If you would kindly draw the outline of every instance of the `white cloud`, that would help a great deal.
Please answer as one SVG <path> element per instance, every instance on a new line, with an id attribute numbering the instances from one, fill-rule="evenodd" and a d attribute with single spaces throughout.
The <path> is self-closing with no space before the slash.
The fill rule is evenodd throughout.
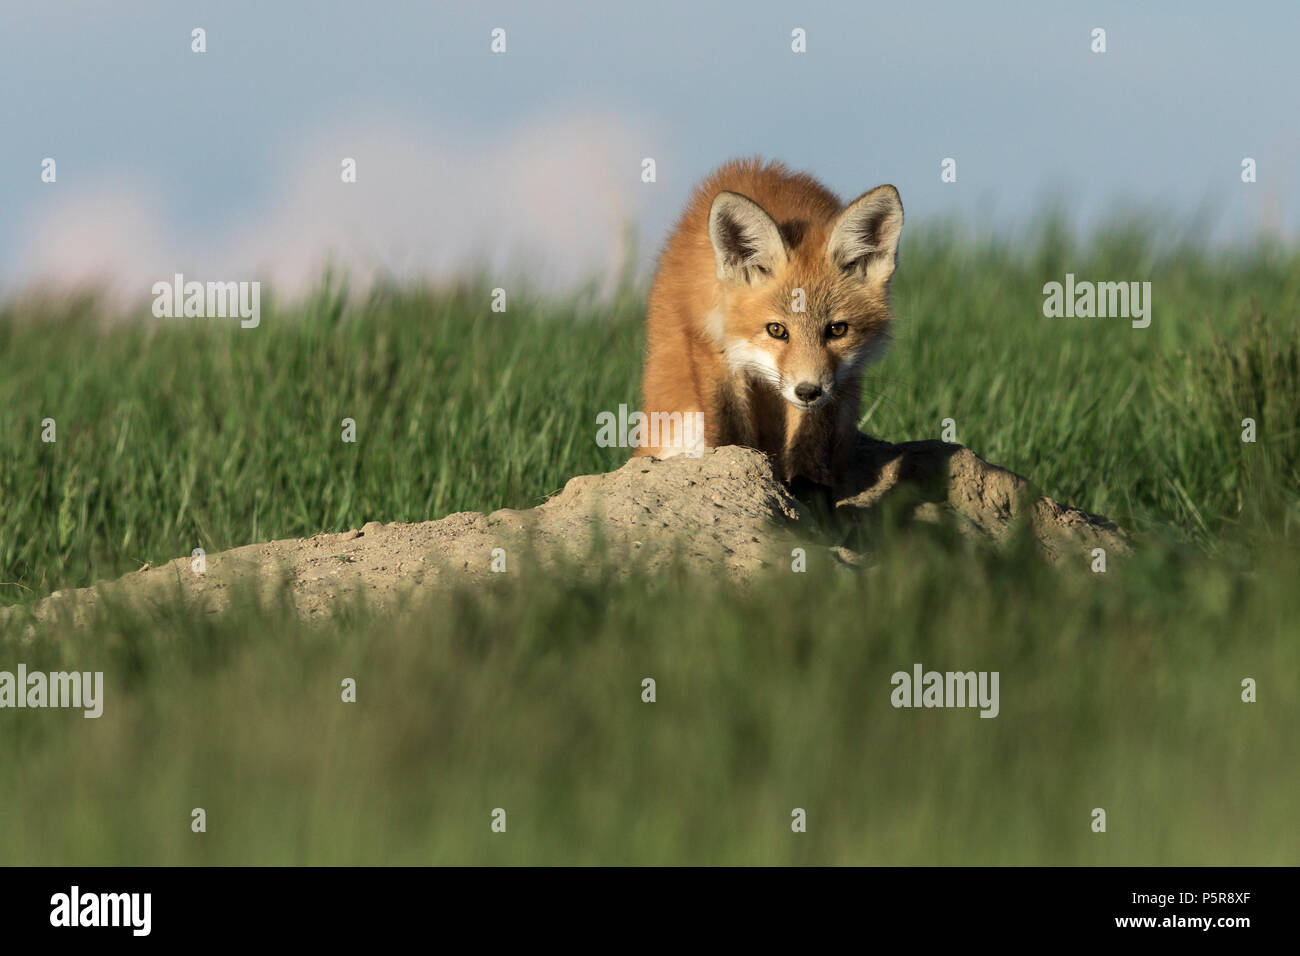
<path id="1" fill-rule="evenodd" d="M 317 134 L 294 138 L 269 173 L 274 199 L 252 220 L 178 224 L 158 195 L 124 178 L 66 195 L 25 227 L 24 251 L 16 266 L 20 283 L 63 285 L 100 281 L 112 294 L 140 297 L 153 282 L 179 271 L 196 280 L 266 278 L 280 294 L 298 294 L 313 284 L 328 259 L 347 268 L 361 281 L 383 270 L 401 277 L 447 278 L 483 264 L 504 278 L 524 275 L 538 287 L 561 288 L 597 275 L 609 275 L 621 261 L 624 225 L 639 221 L 649 189 L 639 180 L 642 132 L 609 117 L 591 114 L 531 125 L 496 141 L 451 139 L 398 120 L 339 123 Z M 357 159 L 358 182 L 345 185 L 339 177 L 344 156 Z"/>

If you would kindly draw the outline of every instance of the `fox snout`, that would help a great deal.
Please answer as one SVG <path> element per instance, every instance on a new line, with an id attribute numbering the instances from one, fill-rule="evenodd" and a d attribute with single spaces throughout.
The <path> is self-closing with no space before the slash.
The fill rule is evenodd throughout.
<path id="1" fill-rule="evenodd" d="M 793 405 L 804 410 L 808 410 L 820 407 L 831 401 L 833 396 L 833 385 L 828 377 L 804 374 L 791 377 L 790 383 L 783 383 L 781 390 L 782 396 Z"/>
<path id="2" fill-rule="evenodd" d="M 794 390 L 796 396 L 800 401 L 807 402 L 811 402 L 821 397 L 823 390 L 819 384 L 805 382 L 796 386 Z"/>

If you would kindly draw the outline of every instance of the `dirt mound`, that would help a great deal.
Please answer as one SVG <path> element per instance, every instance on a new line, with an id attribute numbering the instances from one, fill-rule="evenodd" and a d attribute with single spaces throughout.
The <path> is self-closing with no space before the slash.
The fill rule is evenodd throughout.
<path id="1" fill-rule="evenodd" d="M 1127 536 L 1109 519 L 1066 506 L 1040 494 L 1023 476 L 984 461 L 964 446 L 931 440 L 892 444 L 863 437 L 859 443 L 857 459 L 845 484 L 835 491 L 837 511 L 867 515 L 897 499 L 918 520 L 941 521 L 945 515 L 953 517 L 961 531 L 1002 543 L 1022 521 L 1032 531 L 1044 556 L 1057 564 L 1103 547 L 1109 555 L 1129 552 Z"/>
<path id="2" fill-rule="evenodd" d="M 550 567 L 566 558 L 579 561 L 599 545 L 636 558 L 635 564 L 652 567 L 678 556 L 704 569 L 742 578 L 766 565 L 789 562 L 791 548 L 826 536 L 827 523 L 778 481 L 762 452 L 733 446 L 707 450 L 700 458 L 633 459 L 613 473 L 573 477 L 561 492 L 537 508 L 482 513 L 465 512 L 422 523 L 368 523 L 359 530 L 250 545 L 207 556 L 201 573 L 188 556 L 84 589 L 55 592 L 32 609 L 38 621 L 66 612 L 81 621 L 106 592 L 131 600 L 161 600 L 178 590 L 211 611 L 220 611 L 242 592 L 264 597 L 286 586 L 301 614 L 324 613 L 336 600 L 362 592 L 371 603 L 386 604 L 407 593 L 454 579 Z M 1091 548 L 1104 547 L 1110 555 L 1129 551 L 1125 536 L 1111 522 L 1044 498 L 1021 476 L 987 463 L 962 446 L 930 440 L 893 445 L 863 437 L 854 466 L 840 488 L 822 490 L 839 526 L 863 524 L 887 510 L 911 520 L 940 522 L 950 518 L 959 530 L 997 543 L 1005 540 L 1017 524 L 1029 526 L 1048 560 L 1085 559 Z M 844 564 L 867 563 L 861 554 L 840 546 L 833 553 Z"/>

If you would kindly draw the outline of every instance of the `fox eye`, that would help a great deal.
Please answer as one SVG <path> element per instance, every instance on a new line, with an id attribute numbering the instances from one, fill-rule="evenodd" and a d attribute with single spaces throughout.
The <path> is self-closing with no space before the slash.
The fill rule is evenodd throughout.
<path id="1" fill-rule="evenodd" d="M 828 328 L 829 337 L 836 338 L 842 337 L 847 334 L 848 326 L 847 322 L 838 322 L 831 324 Z"/>
<path id="2" fill-rule="evenodd" d="M 788 334 L 786 328 L 781 323 L 773 322 L 766 325 L 766 330 L 769 335 L 774 338 L 783 340 L 788 338 Z"/>

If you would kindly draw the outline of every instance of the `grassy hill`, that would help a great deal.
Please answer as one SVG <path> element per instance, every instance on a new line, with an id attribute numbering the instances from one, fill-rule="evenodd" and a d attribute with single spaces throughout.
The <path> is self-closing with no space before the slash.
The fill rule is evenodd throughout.
<path id="1" fill-rule="evenodd" d="M 91 629 L 0 630 L 0 668 L 104 670 L 105 714 L 0 709 L 0 863 L 974 863 L 1295 864 L 1294 794 L 1300 791 L 1300 704 L 1300 254 L 1288 249 L 1159 248 L 1151 233 L 1129 228 L 1074 244 L 1058 230 L 1012 244 L 922 227 L 906 242 L 897 283 L 895 345 L 869 375 L 863 429 L 890 442 L 936 436 L 951 417 L 959 443 L 1034 480 L 1050 496 L 1108 516 L 1137 534 L 1137 555 L 1105 572 L 1043 566 L 1027 553 L 992 554 L 950 538 L 899 528 L 863 574 L 834 574 L 814 559 L 804 575 L 779 568 L 743 589 L 691 572 L 622 576 L 597 555 L 568 578 L 531 578 L 434 595 L 398 616 L 353 607 L 309 628 L 276 605 L 249 604 L 218 620 L 173 607 L 107 608 Z M 597 413 L 638 401 L 644 289 L 548 298 L 507 287 L 507 312 L 491 312 L 491 280 L 441 290 L 382 285 L 359 297 L 327 275 L 314 297 L 291 306 L 264 299 L 261 324 L 112 315 L 93 297 L 12 301 L 0 308 L 0 603 L 19 604 L 203 548 L 210 552 L 261 540 L 536 504 L 574 475 L 617 468 L 627 452 L 595 445 Z M 1001 713 L 892 708 L 890 674 L 913 667 L 1001 673 Z M 1090 281 L 1152 281 L 1152 321 L 1044 318 L 1042 286 L 1069 273 Z M 792 809 L 807 810 L 807 833 L 791 833 Z M 207 833 L 190 832 L 194 807 L 207 810 Z M 355 678 L 357 703 L 340 702 L 340 683 Z M 507 833 L 490 831 L 493 809 L 507 810 Z M 1258 681 L 1258 703 L 1241 702 L 1246 677 Z M 1107 833 L 1089 829 L 1096 807 L 1108 811 Z M 641 701 L 643 678 L 656 680 L 657 702 Z M 357 442 L 341 442 L 342 419 L 355 420 Z M 41 442 L 43 419 L 54 418 L 57 441 Z M 1255 420 L 1256 442 L 1242 442 L 1243 418 Z"/>

